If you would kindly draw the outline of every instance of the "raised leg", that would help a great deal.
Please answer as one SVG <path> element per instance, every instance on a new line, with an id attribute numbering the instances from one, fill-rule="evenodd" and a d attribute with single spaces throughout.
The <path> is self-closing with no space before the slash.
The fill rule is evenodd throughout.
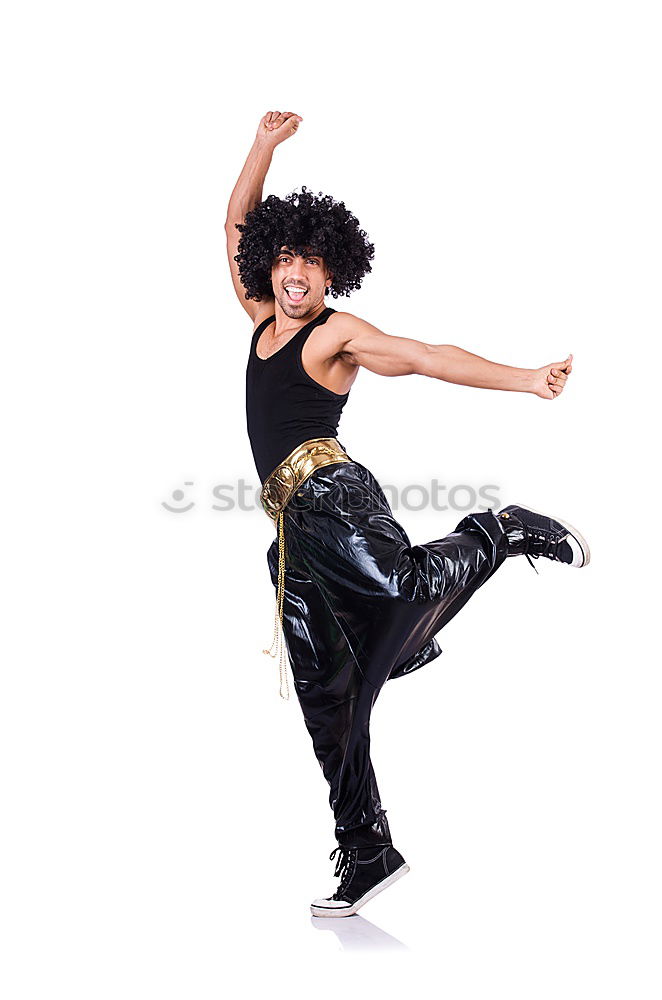
<path id="1" fill-rule="evenodd" d="M 505 561 L 508 550 L 507 534 L 492 510 L 465 515 L 449 535 L 423 544 L 412 545 L 402 525 L 396 520 L 379 484 L 366 467 L 353 462 L 316 470 L 297 494 L 298 501 L 287 508 L 285 520 L 290 554 L 294 562 L 317 587 L 347 641 L 362 676 L 378 690 L 386 680 L 411 671 L 440 653 L 433 638 Z"/>

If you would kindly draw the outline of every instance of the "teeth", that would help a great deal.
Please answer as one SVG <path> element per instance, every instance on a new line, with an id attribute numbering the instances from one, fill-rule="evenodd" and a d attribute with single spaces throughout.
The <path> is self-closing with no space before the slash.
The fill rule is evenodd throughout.
<path id="1" fill-rule="evenodd" d="M 303 293 L 307 290 L 306 289 L 294 286 L 286 286 L 286 291 L 291 292 L 295 292 L 295 293 L 299 292 Z"/>

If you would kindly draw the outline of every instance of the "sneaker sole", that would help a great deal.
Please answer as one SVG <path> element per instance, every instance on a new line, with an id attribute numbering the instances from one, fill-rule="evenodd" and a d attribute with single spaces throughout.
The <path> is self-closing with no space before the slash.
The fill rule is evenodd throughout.
<path id="1" fill-rule="evenodd" d="M 410 866 L 406 863 L 399 868 L 386 878 L 369 890 L 354 903 L 350 906 L 344 907 L 331 907 L 327 908 L 311 904 L 310 908 L 312 915 L 320 917 L 340 917 L 349 916 L 355 914 L 359 908 L 379 893 L 391 885 L 405 874 L 410 871 Z"/>
<path id="2" fill-rule="evenodd" d="M 543 517 L 551 517 L 564 527 L 577 541 L 581 547 L 584 558 L 583 563 L 579 566 L 574 568 L 583 568 L 590 563 L 590 550 L 587 542 L 578 530 L 569 523 L 553 515 L 538 510 L 526 504 L 513 504 L 510 505 L 521 507 L 539 515 Z"/>

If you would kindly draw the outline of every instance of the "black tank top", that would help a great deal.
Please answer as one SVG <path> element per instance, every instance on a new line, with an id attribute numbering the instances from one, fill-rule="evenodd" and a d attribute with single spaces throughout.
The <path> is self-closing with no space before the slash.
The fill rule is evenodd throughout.
<path id="1" fill-rule="evenodd" d="M 262 483 L 274 469 L 296 446 L 309 439 L 317 437 L 337 437 L 338 421 L 350 392 L 338 394 L 319 384 L 304 370 L 301 354 L 306 339 L 315 327 L 324 323 L 335 310 L 328 306 L 319 315 L 303 327 L 274 354 L 265 360 L 258 357 L 256 350 L 258 339 L 266 327 L 275 320 L 275 315 L 264 320 L 253 333 L 246 373 L 246 410 L 248 434 L 256 467 Z"/>

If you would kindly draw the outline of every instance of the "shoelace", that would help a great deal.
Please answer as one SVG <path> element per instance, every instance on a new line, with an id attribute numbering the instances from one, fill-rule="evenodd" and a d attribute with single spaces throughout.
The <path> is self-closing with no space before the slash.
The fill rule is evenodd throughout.
<path id="1" fill-rule="evenodd" d="M 539 574 L 531 559 L 537 559 L 541 556 L 547 556 L 551 550 L 552 558 L 556 556 L 558 545 L 561 540 L 558 535 L 554 534 L 543 529 L 538 529 L 531 531 L 525 526 L 527 537 L 527 547 L 533 538 L 544 542 L 544 546 L 541 552 L 525 552 L 525 557 L 536 573 Z"/>
<path id="2" fill-rule="evenodd" d="M 330 854 L 329 859 L 332 861 L 338 851 L 340 853 L 335 866 L 334 876 L 340 876 L 341 880 L 332 898 L 339 899 L 349 879 L 349 875 L 352 870 L 353 855 L 356 850 L 355 848 L 346 848 L 339 845 Z"/>
<path id="3" fill-rule="evenodd" d="M 285 650 L 283 628 L 283 612 L 285 573 L 285 548 L 284 525 L 284 515 L 282 510 L 278 513 L 277 524 L 279 557 L 278 566 L 278 577 L 273 638 L 270 649 L 263 649 L 263 653 L 274 657 L 279 656 L 279 670 L 280 682 L 279 695 L 285 700 L 289 700 L 289 688 L 287 676 L 287 664 L 285 658 Z M 282 694 L 285 687 L 286 695 Z"/>

